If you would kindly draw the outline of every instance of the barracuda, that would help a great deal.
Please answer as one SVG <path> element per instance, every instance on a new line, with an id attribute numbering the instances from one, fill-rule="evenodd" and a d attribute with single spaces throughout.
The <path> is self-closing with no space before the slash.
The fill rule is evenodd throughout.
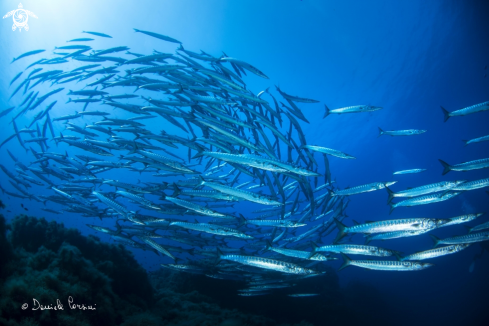
<path id="1" fill-rule="evenodd" d="M 394 255 L 394 251 L 378 247 L 372 246 L 361 245 L 347 244 L 335 244 L 331 245 L 319 246 L 313 242 L 312 244 L 315 252 L 328 252 L 349 254 L 366 255 L 371 256 L 386 257 Z"/>
<path id="2" fill-rule="evenodd" d="M 235 218 L 229 215 L 221 213 L 218 212 L 210 209 L 204 206 L 198 205 L 194 203 L 176 198 L 168 196 L 167 197 L 166 195 L 165 200 L 169 201 L 177 205 L 188 209 L 194 211 L 203 215 L 221 218 L 230 219 L 235 219 Z"/>
<path id="3" fill-rule="evenodd" d="M 463 141 L 465 144 L 466 147 L 469 144 L 476 143 L 480 142 L 489 141 L 489 135 L 485 136 L 484 136 L 476 138 L 469 140 L 463 140 Z"/>
<path id="4" fill-rule="evenodd" d="M 343 265 L 338 269 L 341 270 L 349 266 L 355 266 L 373 270 L 394 271 L 417 271 L 425 269 L 435 265 L 428 263 L 413 262 L 403 261 L 402 262 L 396 261 L 387 261 L 365 260 L 352 260 L 348 258 L 345 254 L 341 253 L 344 260 Z"/>
<path id="5" fill-rule="evenodd" d="M 378 137 L 383 136 L 381 135 L 396 136 L 407 136 L 418 135 L 426 132 L 426 130 L 419 130 L 413 129 L 403 130 L 385 131 L 378 127 L 379 131 L 379 133 Z"/>
<path id="6" fill-rule="evenodd" d="M 241 199 L 237 197 L 217 191 L 203 190 L 183 190 L 179 189 L 177 185 L 174 183 L 173 185 L 175 193 L 171 196 L 174 197 L 181 195 L 195 197 L 203 197 L 222 200 L 231 201 L 238 201 Z"/>
<path id="7" fill-rule="evenodd" d="M 408 219 L 404 219 L 388 220 L 355 225 L 350 227 L 346 226 L 336 219 L 334 220 L 339 230 L 338 234 L 334 241 L 335 244 L 348 233 L 363 233 L 367 234 L 400 231 L 410 231 L 431 230 L 442 224 L 444 220 L 440 220 L 425 218 L 412 218 Z"/>
<path id="8" fill-rule="evenodd" d="M 266 196 L 251 192 L 246 191 L 215 183 L 206 181 L 201 177 L 200 178 L 201 182 L 200 185 L 204 185 L 209 187 L 213 189 L 227 194 L 236 197 L 249 201 L 261 204 L 268 205 L 283 205 L 283 204 L 270 198 Z"/>
<path id="9" fill-rule="evenodd" d="M 112 200 L 111 200 L 99 193 L 100 192 L 93 191 L 92 194 L 103 203 L 111 208 L 119 214 L 125 218 L 131 213 L 125 208 L 121 205 Z"/>
<path id="10" fill-rule="evenodd" d="M 366 237 L 365 244 L 367 244 L 374 240 L 384 240 L 408 237 L 420 235 L 428 232 L 432 230 L 431 229 L 427 229 L 425 230 L 421 230 L 415 231 L 411 230 L 407 231 L 397 231 L 381 233 L 380 234 L 368 235 Z M 445 226 L 444 224 L 439 227 Z"/>
<path id="11" fill-rule="evenodd" d="M 444 122 L 446 122 L 450 117 L 457 116 L 462 116 L 482 111 L 489 110 L 489 101 L 474 105 L 454 111 L 450 112 L 449 112 L 445 109 L 442 106 L 441 108 L 444 114 Z"/>
<path id="12" fill-rule="evenodd" d="M 239 238 L 244 239 L 254 239 L 254 237 L 245 234 L 235 229 L 230 228 L 212 224 L 204 223 L 200 223 L 178 222 L 172 222 L 169 226 L 178 226 L 187 229 L 214 234 L 222 236 L 230 236 Z"/>
<path id="13" fill-rule="evenodd" d="M 468 222 L 474 220 L 479 217 L 485 214 L 486 213 L 479 213 L 475 214 L 469 214 L 453 217 L 448 219 L 447 222 L 437 227 L 444 227 L 448 226 L 455 225 Z"/>
<path id="14" fill-rule="evenodd" d="M 441 244 L 466 244 L 480 242 L 489 240 L 489 230 L 484 232 L 475 233 L 464 235 L 451 237 L 443 239 L 440 239 L 433 235 L 430 235 L 434 242 L 434 247 L 436 247 Z"/>
<path id="15" fill-rule="evenodd" d="M 386 188 L 389 195 L 388 200 L 389 204 L 394 198 L 399 197 L 415 197 L 425 195 L 442 191 L 446 191 L 451 189 L 465 182 L 465 180 L 459 180 L 455 181 L 446 181 L 430 184 L 401 191 L 395 193 L 387 187 Z"/>
<path id="16" fill-rule="evenodd" d="M 270 220 L 250 219 L 246 220 L 241 214 L 241 223 L 244 224 L 250 224 L 259 226 L 272 227 L 296 228 L 299 227 L 305 226 L 308 224 L 301 223 L 295 222 L 297 221 L 285 220 Z"/>
<path id="17" fill-rule="evenodd" d="M 330 192 L 332 196 L 348 196 L 362 193 L 369 192 L 386 188 L 396 183 L 397 183 L 397 181 L 393 181 L 391 182 L 377 182 L 364 185 L 347 188 L 345 189 L 332 191 Z"/>
<path id="18" fill-rule="evenodd" d="M 395 172 L 393 172 L 393 175 L 397 175 L 408 174 L 420 173 L 425 171 L 428 169 L 412 169 L 408 170 L 404 170 Z"/>
<path id="19" fill-rule="evenodd" d="M 299 265 L 278 260 L 266 258 L 250 256 L 238 255 L 232 255 L 234 254 L 227 255 L 223 254 L 218 248 L 218 261 L 222 260 L 226 260 L 233 261 L 237 263 L 254 267 L 285 273 L 290 274 L 300 275 L 319 274 L 316 271 L 302 267 Z"/>
<path id="20" fill-rule="evenodd" d="M 444 169 L 442 173 L 442 175 L 444 175 L 451 171 L 460 171 L 464 172 L 479 169 L 489 168 L 489 158 L 484 158 L 486 159 L 481 159 L 462 163 L 453 165 L 449 165 L 449 164 L 441 160 L 439 160 L 441 164 L 442 164 Z"/>
<path id="21" fill-rule="evenodd" d="M 469 244 L 459 244 L 457 245 L 452 245 L 435 249 L 428 250 L 416 253 L 400 258 L 400 261 L 404 261 L 421 260 L 429 259 L 456 253 L 461 251 L 465 249 L 471 245 Z"/>
<path id="22" fill-rule="evenodd" d="M 445 193 L 428 195 L 414 198 L 405 200 L 394 204 L 389 202 L 390 208 L 390 215 L 394 209 L 398 207 L 406 207 L 422 205 L 440 202 L 445 201 L 454 197 L 460 194 L 462 192 L 447 192 Z"/>
<path id="23" fill-rule="evenodd" d="M 325 109 L 325 113 L 323 117 L 323 119 L 327 117 L 328 115 L 333 114 L 341 114 L 352 113 L 371 112 L 376 111 L 382 109 L 382 107 L 378 107 L 366 105 L 362 105 L 352 106 L 342 108 L 331 110 L 325 105 L 324 104 Z"/>
<path id="24" fill-rule="evenodd" d="M 326 256 L 321 254 L 322 253 L 312 251 L 312 252 L 298 250 L 282 248 L 277 247 L 273 247 L 271 243 L 267 240 L 266 250 L 272 251 L 286 256 L 296 258 L 308 260 L 319 261 L 323 261 L 336 260 L 336 258 Z"/>

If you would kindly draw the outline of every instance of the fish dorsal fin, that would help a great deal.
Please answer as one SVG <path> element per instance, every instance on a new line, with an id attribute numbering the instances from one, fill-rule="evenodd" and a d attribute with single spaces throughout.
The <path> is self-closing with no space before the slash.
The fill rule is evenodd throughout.
<path id="1" fill-rule="evenodd" d="M 366 221 L 364 222 L 366 223 L 374 223 L 374 221 L 368 220 Z"/>
<path id="2" fill-rule="evenodd" d="M 413 187 L 407 187 L 408 190 L 413 189 Z"/>
<path id="3" fill-rule="evenodd" d="M 360 223 L 354 220 L 352 220 L 355 225 L 359 225 Z"/>

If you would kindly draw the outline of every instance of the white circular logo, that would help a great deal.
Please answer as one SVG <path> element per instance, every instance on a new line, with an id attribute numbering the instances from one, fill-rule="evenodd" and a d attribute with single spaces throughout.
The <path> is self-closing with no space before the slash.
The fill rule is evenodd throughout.
<path id="1" fill-rule="evenodd" d="M 29 29 L 29 27 L 27 23 L 28 21 L 28 17 L 31 16 L 35 18 L 38 18 L 35 14 L 27 10 L 23 9 L 23 7 L 21 3 L 20 3 L 18 7 L 18 9 L 10 11 L 10 12 L 6 14 L 3 18 L 6 18 L 10 16 L 13 16 L 13 21 L 12 30 L 15 31 L 18 27 L 20 32 L 21 31 L 23 27 L 27 32 Z"/>

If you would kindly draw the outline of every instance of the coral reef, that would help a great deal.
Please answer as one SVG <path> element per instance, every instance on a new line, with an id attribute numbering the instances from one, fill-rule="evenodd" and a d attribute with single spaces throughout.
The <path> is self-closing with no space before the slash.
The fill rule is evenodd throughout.
<path id="1" fill-rule="evenodd" d="M 20 215 L 12 221 L 7 239 L 5 235 L 7 229 L 4 218 L 0 215 L 0 242 L 2 251 L 10 253 L 8 260 L 2 266 L 2 274 L 4 278 L 0 286 L 0 324 L 5 325 L 117 325 L 123 322 L 127 316 L 143 312 L 149 308 L 153 301 L 153 292 L 146 273 L 133 258 L 131 253 L 121 246 L 101 243 L 97 237 L 84 237 L 76 229 L 66 229 L 62 224 Z M 38 307 L 34 300 L 45 306 L 57 307 L 57 299 L 63 305 L 64 311 L 32 309 Z M 74 304 L 83 304 L 87 307 L 91 305 L 95 310 L 71 309 L 68 301 L 71 296 Z M 28 309 L 22 310 L 22 304 L 28 304 Z"/>
<path id="2" fill-rule="evenodd" d="M 0 214 L 0 325 L 12 326 L 43 325 L 72 325 L 76 326 L 95 325 L 148 326 L 152 325 L 201 326 L 211 325 L 232 326 L 270 326 L 279 324 L 275 320 L 252 313 L 236 311 L 231 304 L 227 309 L 219 304 L 228 296 L 237 297 L 232 290 L 242 285 L 234 281 L 227 294 L 216 290 L 230 285 L 215 280 L 164 270 L 148 275 L 124 247 L 103 243 L 95 236 L 83 237 L 77 229 L 67 229 L 61 224 L 22 215 L 17 216 L 10 225 L 6 224 L 4 217 Z M 296 326 L 311 326 L 306 321 Z M 80 310 L 81 305 L 90 309 Z M 200 289 L 207 294 L 200 293 L 195 289 Z M 73 304 L 79 305 L 72 310 Z M 63 310 L 59 310 L 61 303 Z"/>

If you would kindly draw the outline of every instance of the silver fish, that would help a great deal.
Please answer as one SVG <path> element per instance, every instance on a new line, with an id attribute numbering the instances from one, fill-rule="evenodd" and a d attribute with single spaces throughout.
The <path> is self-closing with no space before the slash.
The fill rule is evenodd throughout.
<path id="1" fill-rule="evenodd" d="M 395 261 L 366 260 L 352 260 L 345 255 L 346 254 L 341 253 L 344 260 L 343 265 L 338 269 L 341 270 L 349 266 L 356 266 L 364 268 L 373 270 L 394 271 L 417 271 L 425 269 L 433 266 L 433 264 L 427 263 L 423 263 L 415 261 L 401 261 L 403 262 Z"/>

